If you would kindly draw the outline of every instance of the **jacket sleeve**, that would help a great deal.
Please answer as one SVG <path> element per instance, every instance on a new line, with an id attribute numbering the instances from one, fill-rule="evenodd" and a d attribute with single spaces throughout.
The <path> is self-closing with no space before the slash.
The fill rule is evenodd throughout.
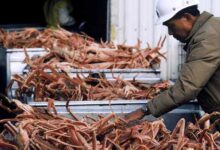
<path id="1" fill-rule="evenodd" d="M 205 86 L 209 80 L 218 68 L 220 63 L 220 40 L 219 36 L 215 34 L 211 34 L 207 35 L 202 34 L 197 36 L 194 40 L 190 46 L 190 51 L 185 64 L 184 64 L 179 77 L 174 86 L 159 95 L 149 102 L 147 106 L 153 116 L 158 117 L 167 112 L 172 110 L 172 109 L 176 108 L 182 104 L 187 102 L 196 98 L 199 93 Z"/>

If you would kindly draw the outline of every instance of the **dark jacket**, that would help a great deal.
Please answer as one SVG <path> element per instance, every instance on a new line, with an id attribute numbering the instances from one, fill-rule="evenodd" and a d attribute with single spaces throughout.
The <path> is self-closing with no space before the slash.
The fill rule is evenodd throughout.
<path id="1" fill-rule="evenodd" d="M 157 117 L 189 101 L 197 98 L 199 103 L 206 113 L 210 113 L 214 111 L 220 111 L 220 18 L 213 17 L 213 15 L 207 12 L 203 12 L 198 18 L 186 40 L 186 44 L 185 48 L 186 52 L 186 61 L 182 69 L 179 77 L 175 85 L 168 90 L 154 98 L 153 100 L 148 103 L 148 107 L 152 115 Z"/>

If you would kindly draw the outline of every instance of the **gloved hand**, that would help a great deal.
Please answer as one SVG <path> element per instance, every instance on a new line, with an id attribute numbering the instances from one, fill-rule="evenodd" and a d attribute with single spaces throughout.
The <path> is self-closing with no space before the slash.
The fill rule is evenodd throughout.
<path id="1" fill-rule="evenodd" d="M 148 106 L 143 106 L 145 107 L 142 107 L 132 112 L 125 115 L 124 119 L 128 122 L 133 122 L 141 119 L 145 116 L 148 115 L 150 115 L 150 112 L 148 108 L 146 107 Z"/>

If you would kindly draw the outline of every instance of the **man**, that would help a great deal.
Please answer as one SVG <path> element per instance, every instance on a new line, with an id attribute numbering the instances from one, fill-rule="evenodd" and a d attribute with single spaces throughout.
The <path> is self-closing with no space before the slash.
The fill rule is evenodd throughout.
<path id="1" fill-rule="evenodd" d="M 207 113 L 211 113 L 215 111 L 220 112 L 220 19 L 215 17 L 211 14 L 207 12 L 200 13 L 198 9 L 198 0 L 158 0 L 157 7 L 157 14 L 159 18 L 159 22 L 168 27 L 169 34 L 181 42 L 185 43 L 186 59 L 185 63 L 182 68 L 180 75 L 174 86 L 169 89 L 163 93 L 159 95 L 149 102 L 146 107 L 137 110 L 127 115 L 127 120 L 131 121 L 133 120 L 142 119 L 146 115 L 152 114 L 153 116 L 158 117 L 180 106 L 181 105 L 197 98 L 199 103 L 203 109 Z"/>
<path id="2" fill-rule="evenodd" d="M 58 28 L 59 26 L 62 27 L 67 28 L 73 26 L 76 22 L 72 15 L 71 14 L 73 10 L 73 6 L 70 0 L 47 0 L 44 5 L 44 12 L 46 21 L 48 25 L 48 27 Z"/>

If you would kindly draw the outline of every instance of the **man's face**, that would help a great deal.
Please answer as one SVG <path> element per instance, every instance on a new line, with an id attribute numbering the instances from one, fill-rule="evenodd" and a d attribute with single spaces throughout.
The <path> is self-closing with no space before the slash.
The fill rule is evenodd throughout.
<path id="1" fill-rule="evenodd" d="M 187 37 L 188 36 L 190 31 L 191 31 L 192 26 L 190 24 L 187 20 L 186 18 L 182 17 L 183 18 L 173 19 L 172 19 L 164 23 L 164 25 L 168 27 L 168 31 L 169 35 L 173 35 L 173 37 L 181 42 L 184 42 Z"/>

